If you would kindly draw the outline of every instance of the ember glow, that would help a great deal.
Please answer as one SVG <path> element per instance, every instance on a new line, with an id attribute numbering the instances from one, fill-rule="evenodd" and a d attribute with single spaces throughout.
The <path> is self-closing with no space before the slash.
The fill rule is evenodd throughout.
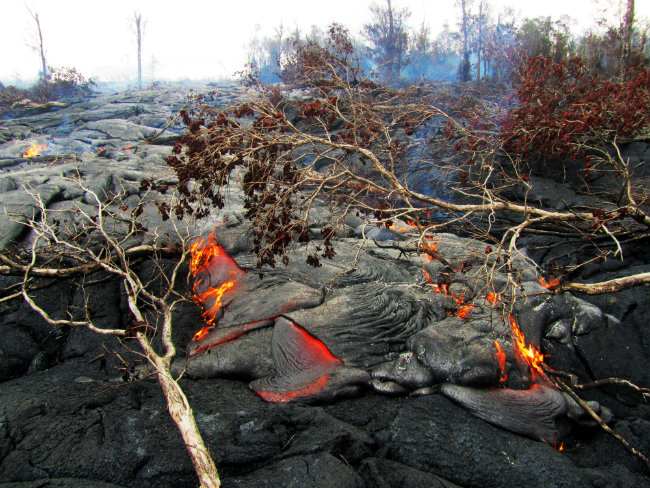
<path id="1" fill-rule="evenodd" d="M 547 289 L 558 286 L 560 285 L 561 281 L 559 278 L 554 278 L 547 282 L 545 278 L 540 276 L 539 281 L 540 285 Z"/>
<path id="2" fill-rule="evenodd" d="M 310 396 L 322 390 L 327 384 L 330 374 L 328 373 L 316 379 L 315 381 L 300 389 L 292 391 L 286 393 L 282 392 L 260 391 L 256 392 L 266 401 L 269 402 L 284 403 L 289 402 L 297 398 Z"/>
<path id="3" fill-rule="evenodd" d="M 511 316 L 509 318 L 515 342 L 515 352 L 517 356 L 525 361 L 530 367 L 533 374 L 538 374 L 545 375 L 541 365 L 544 361 L 544 355 L 540 352 L 538 347 L 536 347 L 531 344 L 527 345 L 525 339 L 524 335 L 521 331 L 515 318 Z"/>
<path id="4" fill-rule="evenodd" d="M 35 157 L 40 155 L 40 151 L 42 151 L 46 149 L 47 145 L 45 144 L 34 144 L 28 148 L 23 154 L 22 157 L 26 158 L 30 158 Z"/>
<path id="5" fill-rule="evenodd" d="M 202 315 L 207 325 L 194 335 L 194 340 L 200 340 L 215 326 L 219 316 L 219 312 L 224 304 L 225 296 L 233 291 L 239 278 L 244 272 L 237 265 L 218 244 L 216 235 L 213 230 L 207 237 L 198 237 L 190 247 L 190 272 L 194 278 L 193 295 L 196 302 L 203 307 Z M 212 276 L 219 276 L 221 283 L 217 286 L 210 286 L 202 291 L 205 280 Z"/>
<path id="6" fill-rule="evenodd" d="M 406 232 L 412 230 L 417 227 L 415 221 L 406 221 L 407 227 L 400 226 L 398 228 L 394 223 L 389 226 L 389 229 L 393 230 L 397 232 Z"/>
<path id="7" fill-rule="evenodd" d="M 500 377 L 499 381 L 504 383 L 507 379 L 507 375 L 504 373 L 506 360 L 506 355 L 503 351 L 501 346 L 499 342 L 495 340 L 494 344 L 497 351 L 494 355 L 499 365 L 500 373 Z"/>

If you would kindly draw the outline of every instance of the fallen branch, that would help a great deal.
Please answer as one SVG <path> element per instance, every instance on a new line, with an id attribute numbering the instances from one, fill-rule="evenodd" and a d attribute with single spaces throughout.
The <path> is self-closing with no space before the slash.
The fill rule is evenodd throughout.
<path id="1" fill-rule="evenodd" d="M 556 292 L 570 291 L 584 293 L 591 295 L 605 294 L 624 290 L 641 285 L 650 284 L 650 272 L 647 272 L 597 283 L 563 283 L 557 287 Z"/>
<path id="2" fill-rule="evenodd" d="M 650 470 L 650 461 L 646 456 L 633 446 L 624 438 L 609 427 L 595 411 L 583 400 L 576 394 L 574 390 L 565 383 L 557 376 L 554 380 L 555 384 L 561 388 L 565 392 L 590 416 L 591 416 L 602 429 L 622 444 L 629 451 L 643 461 L 649 472 Z"/>
<path id="3" fill-rule="evenodd" d="M 78 276 L 86 275 L 103 269 L 100 263 L 92 262 L 81 265 L 65 268 L 31 268 L 29 275 L 44 278 L 68 278 Z M 125 257 L 130 258 L 140 257 L 146 255 L 157 255 L 180 256 L 180 249 L 173 247 L 157 247 L 146 245 L 140 245 L 124 251 Z M 18 276 L 24 274 L 28 266 L 16 262 L 4 255 L 0 253 L 0 260 L 6 264 L 0 267 L 0 275 L 13 275 Z M 110 256 L 101 261 L 107 263 L 117 256 Z"/>

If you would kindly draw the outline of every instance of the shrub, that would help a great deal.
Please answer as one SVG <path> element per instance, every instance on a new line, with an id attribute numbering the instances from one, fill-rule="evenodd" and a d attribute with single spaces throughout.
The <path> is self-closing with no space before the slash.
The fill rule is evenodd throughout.
<path id="1" fill-rule="evenodd" d="M 575 159 L 582 155 L 589 146 L 602 146 L 618 137 L 628 137 L 647 131 L 650 124 L 650 72 L 644 66 L 631 69 L 623 79 L 607 79 L 594 74 L 588 69 L 582 59 L 576 57 L 557 63 L 549 58 L 538 56 L 529 59 L 522 68 L 516 90 L 519 105 L 508 113 L 502 126 L 502 140 L 505 149 L 531 159 L 562 159 L 568 157 Z"/>

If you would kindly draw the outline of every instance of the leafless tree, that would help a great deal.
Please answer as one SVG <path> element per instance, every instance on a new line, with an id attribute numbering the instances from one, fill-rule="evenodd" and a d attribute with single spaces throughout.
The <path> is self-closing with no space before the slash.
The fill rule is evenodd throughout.
<path id="1" fill-rule="evenodd" d="M 444 90 L 425 93 L 415 87 L 399 90 L 378 87 L 366 79 L 352 83 L 330 64 L 325 63 L 309 72 L 312 79 L 321 81 L 312 90 L 313 100 L 295 103 L 285 98 L 278 88 L 261 92 L 248 103 L 219 110 L 201 100 L 181 114 L 190 130 L 169 160 L 180 180 L 177 186 L 183 197 L 175 206 L 160 209 L 183 218 L 184 214 L 207 215 L 212 205 L 223 206 L 223 191 L 235 173 L 242 180 L 247 212 L 254 229 L 254 246 L 259 266 L 274 264 L 276 256 L 286 261 L 285 251 L 293 240 L 310 241 L 309 218 L 313 202 L 322 197 L 336 210 L 323 234 L 324 243 L 316 245 L 307 261 L 315 265 L 331 254 L 336 225 L 342 225 L 346 213 L 373 215 L 379 225 L 390 225 L 396 217 L 410 221 L 419 234 L 419 242 L 440 229 L 456 228 L 496 245 L 492 252 L 506 254 L 500 265 L 505 267 L 517 249 L 517 242 L 522 233 L 553 231 L 556 236 L 581 234 L 589 239 L 608 240 L 613 249 L 600 258 L 620 254 L 620 240 L 649 235 L 650 219 L 645 211 L 648 191 L 636 184 L 630 164 L 619 152 L 602 149 L 597 144 L 607 142 L 612 132 L 602 130 L 603 140 L 593 137 L 575 141 L 576 149 L 593 151 L 591 169 L 617 175 L 618 189 L 603 202 L 607 209 L 578 207 L 558 210 L 530 201 L 529 160 L 505 146 L 499 121 L 503 120 L 502 105 L 461 90 L 458 95 Z M 413 135 L 434 121 L 445 128 L 443 137 L 430 139 L 431 150 L 447 151 L 454 142 L 466 162 L 443 164 L 440 156 L 425 157 L 417 163 L 435 166 L 446 189 L 454 193 L 454 199 L 421 192 L 408 182 L 408 151 L 423 143 Z M 458 115 L 484 121 L 479 130 L 462 121 Z M 645 284 L 649 276 L 640 274 L 625 283 Z M 430 215 L 446 215 L 439 222 Z"/>
<path id="2" fill-rule="evenodd" d="M 46 61 L 44 47 L 42 31 L 38 12 L 35 12 L 29 9 L 28 11 L 34 20 L 36 24 L 38 36 L 38 44 L 32 48 L 39 53 L 41 60 L 41 78 L 44 82 L 49 80 L 49 74 Z"/>
<path id="3" fill-rule="evenodd" d="M 144 35 L 144 30 L 146 23 L 142 21 L 142 15 L 138 12 L 134 12 L 132 20 L 134 25 L 137 45 L 138 74 L 138 85 L 139 89 L 142 89 L 142 39 Z"/>
<path id="4" fill-rule="evenodd" d="M 623 35 L 623 61 L 622 65 L 625 70 L 631 66 L 630 58 L 632 47 L 632 34 L 634 26 L 635 8 L 635 4 L 634 0 L 627 0 L 626 12 L 624 18 L 622 27 Z"/>
<path id="5" fill-rule="evenodd" d="M 471 0 L 457 0 L 461 8 L 461 28 L 463 43 L 463 48 L 462 59 L 460 69 L 460 82 L 466 82 L 470 80 L 470 56 L 469 47 L 470 25 L 470 14 L 469 10 L 471 7 Z"/>
<path id="6" fill-rule="evenodd" d="M 144 229 L 139 220 L 145 200 L 132 209 L 128 209 L 119 195 L 105 200 L 98 197 L 78 178 L 73 182 L 94 199 L 94 210 L 90 211 L 87 206 L 76 206 L 64 219 L 58 211 L 49 210 L 36 191 L 30 191 L 39 209 L 37 218 L 26 218 L 26 224 L 35 238 L 24 256 L 11 257 L 6 251 L 0 254 L 0 274 L 22 276 L 20 296 L 51 326 L 83 327 L 98 334 L 115 336 L 122 339 L 135 339 L 140 347 L 141 354 L 157 379 L 165 396 L 169 412 L 180 432 L 202 487 L 215 488 L 220 486 L 220 480 L 214 463 L 197 426 L 191 406 L 176 377 L 171 372 L 171 364 L 177 352 L 172 339 L 172 311 L 184 299 L 175 289 L 189 251 L 188 238 L 176 228 L 178 244 L 174 246 L 141 245 Z M 32 295 L 34 290 L 42 287 L 41 279 L 56 280 L 85 276 L 101 272 L 105 277 L 119 280 L 125 292 L 131 317 L 126 328 L 107 329 L 96 325 L 90 312 L 85 310 L 82 317 L 68 311 L 67 317 L 55 317 L 43 309 Z M 142 258 L 152 259 L 157 272 L 157 279 L 142 280 L 131 264 Z M 172 266 L 163 265 L 158 259 L 165 254 L 175 256 L 176 260 Z M 162 351 L 157 351 L 153 339 L 160 335 Z M 68 218 L 69 225 L 61 223 Z"/>

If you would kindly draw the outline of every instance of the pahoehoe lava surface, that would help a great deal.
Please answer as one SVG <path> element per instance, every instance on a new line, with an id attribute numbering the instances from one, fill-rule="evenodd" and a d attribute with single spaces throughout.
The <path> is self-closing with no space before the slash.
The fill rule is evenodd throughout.
<path id="1" fill-rule="evenodd" d="M 467 322 L 453 316 L 459 305 L 449 296 L 433 292 L 423 276 L 423 265 L 434 280 L 444 266 L 367 243 L 360 251 L 360 222 L 349 221 L 335 241 L 337 255 L 316 270 L 304 263 L 304 250 L 296 249 L 289 268 L 266 269 L 263 281 L 256 276 L 242 196 L 233 186 L 227 207 L 189 230 L 194 236 L 206 235 L 219 222 L 228 222 L 218 230 L 220 244 L 247 273 L 246 294 L 229 302 L 215 331 L 275 317 L 259 329 L 243 330 L 238 338 L 197 354 L 190 362 L 180 346 L 177 367 L 187 373 L 180 381 L 226 486 L 429 487 L 649 487 L 650 481 L 642 465 L 603 431 L 573 421 L 562 452 L 529 437 L 540 435 L 527 414 L 516 420 L 516 427 L 528 423 L 531 432 L 520 435 L 477 418 L 457 401 L 492 419 L 510 407 L 493 406 L 519 402 L 518 393 L 484 388 L 499 381 L 499 365 L 492 342 L 498 340 L 506 354 L 505 370 L 513 388 L 529 380 L 515 358 L 508 332 L 487 320 L 492 306 L 481 299 L 481 283 L 472 277 L 478 266 L 455 282 L 477 305 Z M 0 304 L 0 488 L 32 488 L 39 486 L 106 488 L 196 487 L 196 477 L 179 433 L 170 418 L 157 382 L 124 380 L 123 360 L 134 363 L 138 358 L 111 337 L 102 337 L 82 329 L 52 329 L 18 299 Z M 185 90 L 170 88 L 99 95 L 39 114 L 18 114 L 0 124 L 0 201 L 9 213 L 35 209 L 25 191 L 27 183 L 37 191 L 49 209 L 61 211 L 73 220 L 72 205 L 91 205 L 91 197 L 62 177 L 79 174 L 93 192 L 125 192 L 130 209 L 144 197 L 139 180 L 166 172 L 165 159 L 182 128 L 174 124 L 165 135 L 166 144 L 137 144 L 162 128 L 184 103 Z M 575 373 L 584 381 L 616 374 L 646 386 L 650 381 L 647 289 L 635 289 L 607 297 L 544 296 L 517 307 L 515 315 L 528 340 L 541 346 L 550 366 Z M 113 282 L 97 281 L 83 288 L 66 282 L 32 294 L 49 311 L 62 318 L 70 307 L 92 309 L 98 326 L 112 328 L 128 324 L 124 292 Z M 628 392 L 611 390 L 586 394 L 586 398 L 612 408 L 611 426 L 643 452 L 650 453 L 650 408 Z M 456 266 L 463 261 L 479 263 L 485 244 L 442 233 L 437 249 Z M 174 315 L 174 342 L 187 345 L 204 323 L 200 308 L 189 302 L 180 305 Z M 248 385 L 280 396 L 323 383 L 318 404 L 264 402 Z M 0 214 L 0 246 L 30 238 L 22 226 Z M 151 208 L 143 213 L 145 227 L 173 242 L 174 228 Z M 608 279 L 626 270 L 611 261 L 591 265 L 585 271 L 584 280 Z M 533 416 L 537 404 L 562 409 L 554 394 L 540 390 L 523 402 Z M 541 263 L 548 240 L 537 236 L 522 239 L 533 259 Z M 647 268 L 647 251 L 636 251 L 633 244 L 623 244 L 634 270 Z M 526 291 L 543 292 L 533 266 L 522 265 Z M 219 104 L 235 102 L 243 95 L 242 87 L 219 86 Z M 648 160 L 650 147 L 638 144 L 621 148 L 635 162 Z M 312 230 L 326 227 L 326 202 L 316 202 Z M 21 157 L 27 145 L 47 143 L 41 159 L 28 160 Z M 321 353 L 302 356 L 301 344 L 312 339 Z M 144 262 L 139 270 L 145 278 L 154 274 L 151 264 Z M 293 294 L 304 305 L 285 310 Z M 2 288 L 15 285 L 15 278 L 1 276 Z M 540 200 L 556 201 L 551 181 L 548 192 Z M 398 233 L 381 228 L 381 234 L 400 240 Z M 400 396 L 375 394 L 382 389 Z"/>

